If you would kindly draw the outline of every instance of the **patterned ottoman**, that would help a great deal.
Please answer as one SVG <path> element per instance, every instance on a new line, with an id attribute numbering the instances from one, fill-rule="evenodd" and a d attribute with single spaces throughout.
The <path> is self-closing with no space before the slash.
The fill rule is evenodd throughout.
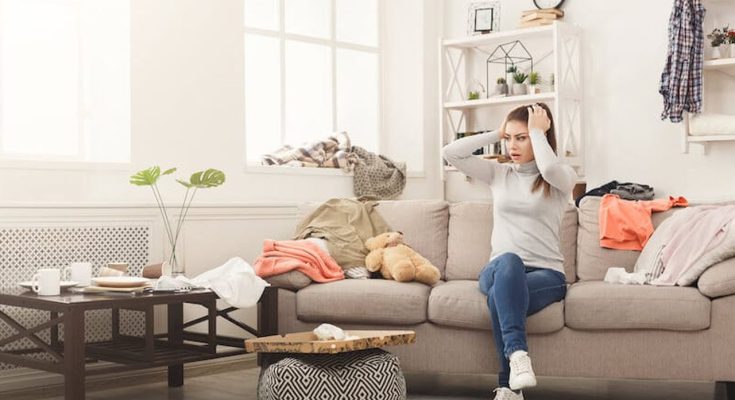
<path id="1" fill-rule="evenodd" d="M 258 400 L 301 400 L 308 399 L 331 400 L 353 400 L 357 399 L 376 400 L 406 400 L 406 390 L 404 377 L 397 357 L 390 353 L 379 349 L 364 350 L 333 354 L 292 354 L 262 370 L 258 386 Z"/>

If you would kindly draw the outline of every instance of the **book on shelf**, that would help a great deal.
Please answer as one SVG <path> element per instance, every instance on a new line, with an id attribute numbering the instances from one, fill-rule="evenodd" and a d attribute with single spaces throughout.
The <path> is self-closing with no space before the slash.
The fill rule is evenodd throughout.
<path id="1" fill-rule="evenodd" d="M 537 20 L 522 22 L 517 26 L 520 28 L 524 28 L 542 26 L 548 25 L 552 24 L 554 20 L 540 19 Z"/>
<path id="2" fill-rule="evenodd" d="M 533 13 L 529 14 L 521 17 L 520 21 L 523 22 L 536 20 L 540 19 L 549 20 L 553 20 L 561 18 L 555 14 Z"/>
<path id="3" fill-rule="evenodd" d="M 559 9 L 552 8 L 550 9 L 538 9 L 528 10 L 522 11 L 522 17 L 526 16 L 530 14 L 537 14 L 548 15 L 552 14 L 557 16 L 561 17 L 565 16 L 563 11 Z"/>

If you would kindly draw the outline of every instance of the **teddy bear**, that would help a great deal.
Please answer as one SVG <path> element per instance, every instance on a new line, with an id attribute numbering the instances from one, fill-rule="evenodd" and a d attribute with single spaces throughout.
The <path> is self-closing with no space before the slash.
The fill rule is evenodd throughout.
<path id="1" fill-rule="evenodd" d="M 440 277 L 440 271 L 426 259 L 410 247 L 403 243 L 403 232 L 387 232 L 369 239 L 364 243 L 370 251 L 366 257 L 366 267 L 371 272 L 379 271 L 385 279 L 392 279 L 400 282 L 417 281 L 429 285 L 433 285 L 437 283 Z"/>

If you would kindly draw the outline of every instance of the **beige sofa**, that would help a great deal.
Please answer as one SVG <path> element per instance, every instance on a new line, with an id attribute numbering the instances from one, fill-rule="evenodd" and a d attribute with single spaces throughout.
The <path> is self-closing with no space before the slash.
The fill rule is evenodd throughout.
<path id="1" fill-rule="evenodd" d="M 632 270 L 639 252 L 600 249 L 597 216 L 600 197 L 587 197 L 578 211 L 571 203 L 566 211 L 561 232 L 562 250 L 569 289 L 565 300 L 550 306 L 528 319 L 529 348 L 537 375 L 563 377 L 622 378 L 735 382 L 735 294 L 735 258 L 707 270 L 696 287 L 665 287 L 614 285 L 602 281 L 607 268 L 617 266 Z M 299 283 L 295 276 L 288 282 L 280 281 L 277 293 L 279 333 L 311 330 L 320 323 L 329 322 L 346 329 L 411 329 L 417 332 L 417 344 L 389 349 L 399 356 L 404 370 L 443 373 L 497 373 L 498 367 L 485 298 L 479 290 L 476 280 L 480 270 L 488 261 L 491 249 L 492 204 L 477 202 L 385 201 L 378 206 L 379 212 L 394 229 L 404 232 L 406 241 L 442 270 L 442 281 L 435 286 L 382 280 L 345 280 L 324 284 Z M 654 214 L 653 221 L 656 226 L 675 211 Z M 717 385 L 735 399 L 733 383 Z M 301 208 L 301 217 L 307 214 L 316 206 L 308 205 Z"/>

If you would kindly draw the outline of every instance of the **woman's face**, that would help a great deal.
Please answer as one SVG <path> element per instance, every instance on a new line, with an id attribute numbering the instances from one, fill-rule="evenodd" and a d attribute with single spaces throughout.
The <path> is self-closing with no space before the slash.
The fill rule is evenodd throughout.
<path id="1" fill-rule="evenodd" d="M 519 121 L 511 120 L 506 123 L 503 138 L 506 142 L 506 148 L 511 159 L 514 163 L 523 164 L 534 160 L 534 157 L 531 142 L 528 132 L 527 123 Z"/>

